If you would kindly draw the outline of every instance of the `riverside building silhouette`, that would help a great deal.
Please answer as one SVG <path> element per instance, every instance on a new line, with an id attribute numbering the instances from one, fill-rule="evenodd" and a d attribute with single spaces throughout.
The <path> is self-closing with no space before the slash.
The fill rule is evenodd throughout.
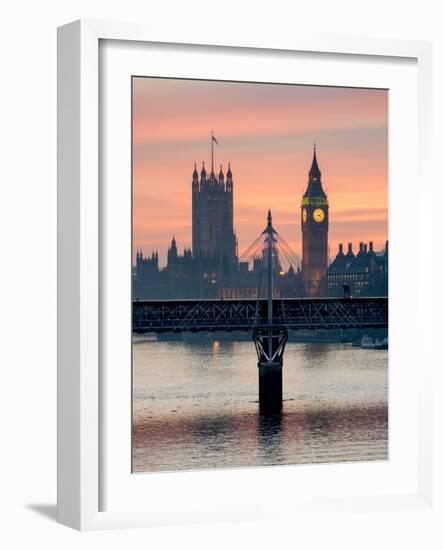
<path id="1" fill-rule="evenodd" d="M 199 174 L 195 163 L 191 181 L 192 219 L 192 249 L 186 247 L 181 254 L 173 236 L 167 252 L 167 264 L 162 269 L 159 265 L 158 251 L 154 251 L 148 256 L 138 249 L 133 268 L 133 299 L 180 299 L 193 298 L 256 299 L 262 268 L 262 258 L 256 257 L 250 265 L 238 260 L 237 239 L 234 227 L 234 179 L 230 164 L 225 176 L 222 165 L 216 175 L 214 171 L 213 152 L 214 139 L 212 135 L 211 148 L 211 171 L 207 174 L 204 161 Z M 347 285 L 354 296 L 388 295 L 388 243 L 383 251 L 375 253 L 372 242 L 359 244 L 358 252 L 354 254 L 351 242 L 345 254 L 341 243 L 335 258 L 330 263 L 328 258 L 329 206 L 327 196 L 323 188 L 322 177 L 317 158 L 317 151 L 314 144 L 313 156 L 308 176 L 308 184 L 301 201 L 302 256 L 301 266 L 291 266 L 285 271 L 278 270 L 279 283 L 276 287 L 276 297 L 284 298 L 297 297 L 343 296 L 343 285 Z"/>
<path id="2" fill-rule="evenodd" d="M 195 164 L 192 182 L 192 249 L 194 258 L 198 264 L 204 266 L 208 259 L 214 259 L 217 272 L 226 274 L 235 270 L 237 266 L 237 239 L 234 231 L 233 212 L 233 203 L 234 183 L 230 163 L 225 178 L 222 165 L 217 176 L 212 163 L 211 171 L 208 177 L 203 163 L 200 179 Z"/>

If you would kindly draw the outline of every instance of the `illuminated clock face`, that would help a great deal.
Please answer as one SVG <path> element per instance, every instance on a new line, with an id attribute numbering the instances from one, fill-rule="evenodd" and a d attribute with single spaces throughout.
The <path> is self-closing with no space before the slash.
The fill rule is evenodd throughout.
<path id="1" fill-rule="evenodd" d="M 302 216 L 303 222 L 306 222 L 307 220 L 307 211 L 304 207 L 302 211 Z"/>
<path id="2" fill-rule="evenodd" d="M 325 214 L 323 210 L 319 208 L 318 208 L 313 211 L 313 218 L 315 222 L 319 223 L 323 221 L 325 217 Z"/>

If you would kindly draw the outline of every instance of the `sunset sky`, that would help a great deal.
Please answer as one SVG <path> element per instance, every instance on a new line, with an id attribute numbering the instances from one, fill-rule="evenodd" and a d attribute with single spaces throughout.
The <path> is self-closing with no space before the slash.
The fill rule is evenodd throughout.
<path id="1" fill-rule="evenodd" d="M 143 78 L 133 78 L 133 251 L 140 249 L 149 256 L 154 248 L 159 251 L 160 264 L 164 265 L 167 248 L 174 234 L 180 252 L 192 243 L 191 220 L 191 185 L 194 160 L 200 173 L 202 160 L 210 171 L 210 137 L 212 129 L 220 145 L 214 146 L 216 173 L 222 163 L 225 174 L 230 161 L 234 182 L 234 224 L 239 243 L 239 255 L 246 249 L 264 227 L 268 208 L 272 209 L 274 225 L 294 250 L 301 256 L 300 200 L 305 189 L 312 158 L 313 140 L 317 145 L 317 155 L 324 187 L 328 195 L 330 224 L 329 237 L 331 256 L 335 256 L 339 242 L 353 241 L 356 249 L 359 241 L 373 240 L 375 249 L 382 249 L 387 236 L 388 122 L 388 91 L 376 90 L 287 85 Z"/>

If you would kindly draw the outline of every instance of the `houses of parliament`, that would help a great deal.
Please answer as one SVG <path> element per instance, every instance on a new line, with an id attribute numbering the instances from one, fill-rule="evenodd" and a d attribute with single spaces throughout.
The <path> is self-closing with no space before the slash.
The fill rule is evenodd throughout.
<path id="1" fill-rule="evenodd" d="M 234 227 L 234 179 L 230 164 L 225 176 L 222 165 L 215 174 L 213 161 L 208 175 L 204 162 L 199 173 L 195 164 L 191 186 L 192 200 L 192 249 L 186 248 L 180 254 L 174 236 L 167 252 L 167 265 L 161 269 L 157 250 L 146 257 L 142 251 L 137 251 L 133 271 L 133 299 L 193 299 L 197 298 L 256 299 L 261 275 L 263 259 L 259 256 L 253 259 L 253 263 L 239 261 L 237 239 Z M 300 210 L 302 238 L 302 257 L 299 265 L 290 267 L 287 271 L 278 270 L 278 290 L 280 298 L 299 297 L 342 296 L 345 286 L 353 296 L 388 295 L 388 242 L 382 251 L 376 252 L 371 241 L 367 243 L 360 242 L 355 252 L 353 243 L 349 242 L 345 251 L 342 243 L 334 259 L 330 261 L 328 240 L 329 224 L 329 206 L 314 145 L 313 155 L 306 190 L 301 200 Z"/>

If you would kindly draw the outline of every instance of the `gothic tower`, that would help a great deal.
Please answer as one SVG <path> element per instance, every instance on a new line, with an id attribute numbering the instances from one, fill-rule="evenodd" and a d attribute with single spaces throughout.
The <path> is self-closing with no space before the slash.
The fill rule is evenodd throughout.
<path id="1" fill-rule="evenodd" d="M 233 177 L 230 165 L 226 174 L 226 181 L 221 165 L 219 175 L 215 174 L 212 160 L 211 165 L 211 171 L 208 178 L 203 162 L 200 179 L 195 165 L 192 180 L 192 249 L 193 257 L 202 265 L 209 261 L 218 271 L 226 273 L 234 269 L 237 261 L 236 240 L 233 224 Z"/>
<path id="2" fill-rule="evenodd" d="M 328 265 L 328 227 L 329 223 L 328 200 L 322 185 L 321 175 L 316 156 L 316 148 L 314 144 L 314 153 L 311 168 L 309 172 L 308 185 L 303 197 L 301 205 L 302 249 L 302 277 L 305 289 L 306 295 L 310 297 L 326 295 L 326 276 Z"/>

